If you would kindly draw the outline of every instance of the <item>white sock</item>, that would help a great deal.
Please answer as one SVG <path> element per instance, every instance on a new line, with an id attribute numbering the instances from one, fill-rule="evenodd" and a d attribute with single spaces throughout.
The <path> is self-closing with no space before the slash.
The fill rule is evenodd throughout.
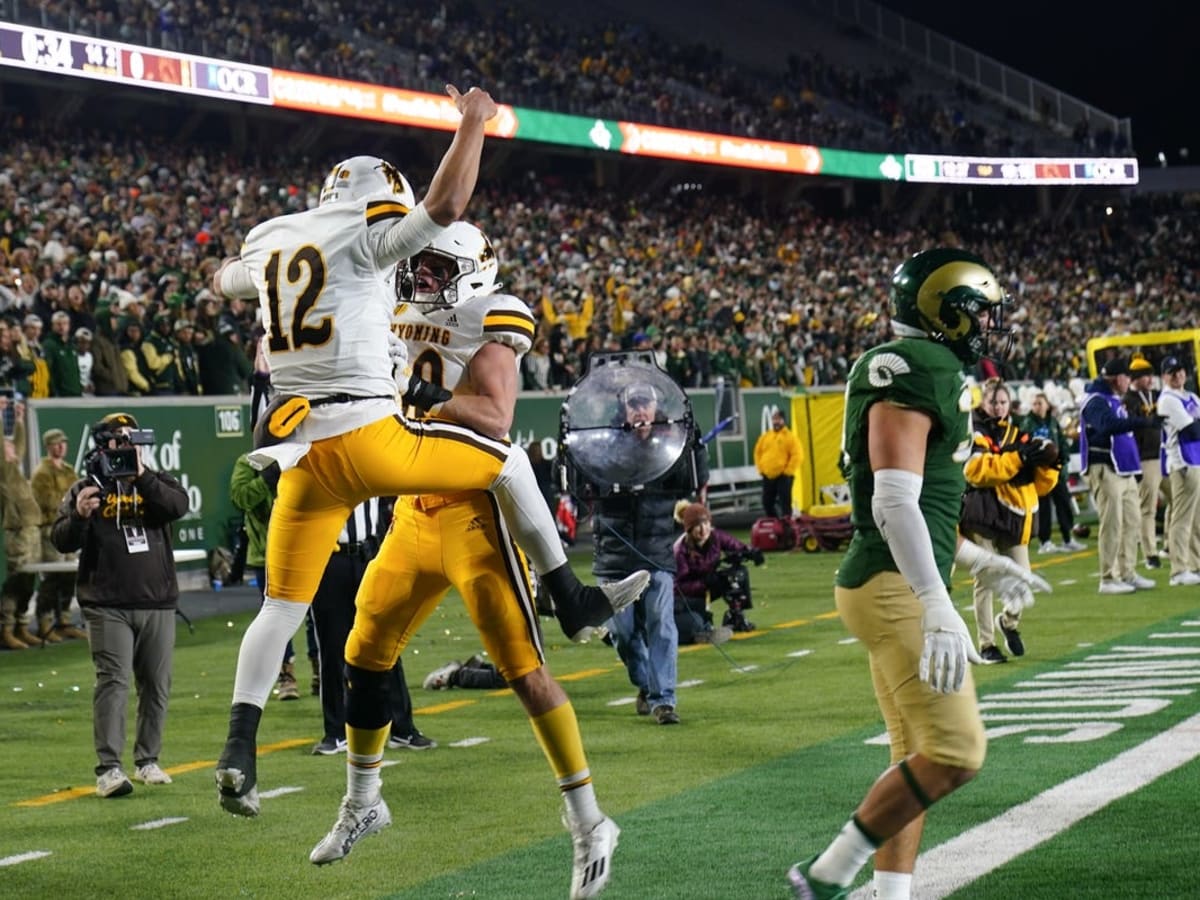
<path id="1" fill-rule="evenodd" d="M 369 806 L 377 801 L 381 792 L 381 767 L 382 753 L 370 756 L 354 754 L 347 752 L 347 792 L 352 804 L 358 806 Z"/>
<path id="2" fill-rule="evenodd" d="M 244 634 L 239 652 L 233 695 L 233 703 L 248 703 L 263 709 L 280 671 L 280 665 L 287 643 L 303 621 L 308 605 L 303 603 L 268 598 Z"/>
<path id="3" fill-rule="evenodd" d="M 876 870 L 873 879 L 873 900 L 910 900 L 911 895 L 912 873 L 891 872 Z"/>
<path id="4" fill-rule="evenodd" d="M 839 834 L 829 846 L 811 866 L 810 873 L 815 879 L 845 887 L 849 885 L 862 867 L 877 849 L 852 820 L 847 822 Z"/>
<path id="5" fill-rule="evenodd" d="M 601 821 L 605 815 L 599 809 L 592 783 L 589 782 L 578 787 L 562 793 L 567 810 L 568 820 L 571 824 L 572 828 L 576 827 L 585 832 L 589 830 Z"/>
<path id="6" fill-rule="evenodd" d="M 529 460 L 523 447 L 513 446 L 500 473 L 490 487 L 500 507 L 507 525 L 512 530 L 517 543 L 526 554 L 534 571 L 540 575 L 552 571 L 565 563 L 567 559 L 554 519 L 539 488 Z"/>

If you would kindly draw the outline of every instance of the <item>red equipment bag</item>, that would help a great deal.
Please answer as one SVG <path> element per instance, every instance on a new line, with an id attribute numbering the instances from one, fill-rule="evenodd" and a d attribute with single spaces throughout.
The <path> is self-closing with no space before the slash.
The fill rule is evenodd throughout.
<path id="1" fill-rule="evenodd" d="M 795 544 L 795 533 L 790 519 L 770 517 L 762 517 L 754 522 L 751 532 L 751 547 L 765 552 L 790 550 Z"/>

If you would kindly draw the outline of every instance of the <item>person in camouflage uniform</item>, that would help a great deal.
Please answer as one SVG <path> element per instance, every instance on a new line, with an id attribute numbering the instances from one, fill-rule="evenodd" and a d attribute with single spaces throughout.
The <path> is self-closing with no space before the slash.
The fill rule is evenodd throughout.
<path id="1" fill-rule="evenodd" d="M 835 600 L 844 623 L 867 650 L 875 691 L 890 736 L 892 765 L 874 784 L 834 841 L 821 853 L 793 866 L 787 875 L 796 897 L 821 900 L 849 896 L 849 885 L 869 858 L 875 855 L 875 897 L 908 898 L 926 808 L 972 779 L 983 764 L 986 742 L 968 662 L 980 662 L 967 628 L 950 599 L 951 569 L 956 560 L 1012 604 L 1033 602 L 1029 586 L 1048 591 L 1049 585 L 1013 562 L 961 539 L 957 529 L 964 483 L 963 466 L 972 446 L 969 419 L 972 398 L 962 371 L 982 357 L 991 332 L 997 331 L 1004 294 L 994 273 L 976 256 L 957 249 L 942 248 L 920 252 L 897 268 L 891 290 L 893 328 L 898 338 L 866 352 L 849 372 L 841 461 L 851 492 L 853 539 L 836 577 Z"/>
<path id="2" fill-rule="evenodd" d="M 42 439 L 45 455 L 38 464 L 31 479 L 32 491 L 41 510 L 41 530 L 42 560 L 47 561 L 64 561 L 77 559 L 74 553 L 64 554 L 59 552 L 50 541 L 50 527 L 56 519 L 60 501 L 79 477 L 67 460 L 68 441 L 66 433 L 56 428 L 45 431 Z M 70 605 L 75 589 L 75 572 L 54 572 L 42 574 L 38 590 L 39 632 L 48 640 L 86 638 L 86 633 L 71 623 Z"/>
<path id="3" fill-rule="evenodd" d="M 21 452 L 25 445 L 25 405 L 19 401 L 14 404 L 15 424 L 13 437 L 4 436 L 3 458 L 0 462 L 0 505 L 5 531 L 5 546 L 8 565 L 0 596 L 0 641 L 7 649 L 23 649 L 41 641 L 56 642 L 60 640 L 49 628 L 36 637 L 29 630 L 28 606 L 33 594 L 36 578 L 36 573 L 21 571 L 21 566 L 41 561 L 41 539 L 40 534 L 41 512 L 22 467 Z M 11 400 L 0 396 L 0 408 L 7 407 Z M 39 597 L 39 614 L 44 611 Z"/>

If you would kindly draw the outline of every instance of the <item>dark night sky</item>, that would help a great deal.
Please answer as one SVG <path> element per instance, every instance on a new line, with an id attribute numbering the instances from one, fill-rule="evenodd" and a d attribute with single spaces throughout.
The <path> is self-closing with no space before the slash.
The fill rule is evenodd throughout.
<path id="1" fill-rule="evenodd" d="M 1125 4 L 1082 3 L 1075 0 L 1001 0 L 983 5 L 959 0 L 883 0 L 883 5 L 1115 115 L 1131 117 L 1135 150 L 1143 164 L 1153 164 L 1159 150 L 1165 151 L 1170 164 L 1200 165 L 1200 27 L 1200 13 L 1189 3 L 1148 2 Z M 1190 148 L 1190 159 L 1185 162 L 1179 156 L 1180 147 Z"/>

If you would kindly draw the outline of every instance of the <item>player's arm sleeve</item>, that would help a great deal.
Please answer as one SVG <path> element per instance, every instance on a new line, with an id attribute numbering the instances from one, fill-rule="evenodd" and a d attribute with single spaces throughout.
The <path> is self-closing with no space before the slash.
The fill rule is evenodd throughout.
<path id="1" fill-rule="evenodd" d="M 381 269 L 388 269 L 402 259 L 410 258 L 429 245 L 446 228 L 431 219 L 422 202 L 410 211 L 400 204 L 390 201 L 381 201 L 374 203 L 368 203 L 366 211 L 369 241 L 376 264 Z"/>
<path id="2" fill-rule="evenodd" d="M 220 293 L 227 298 L 239 297 L 246 300 L 257 298 L 258 292 L 246 264 L 239 258 L 235 258 L 224 264 L 218 275 Z"/>
<path id="3" fill-rule="evenodd" d="M 919 507 L 919 499 L 924 477 L 913 472 L 900 469 L 879 469 L 874 474 L 874 491 L 872 499 L 872 514 L 876 524 L 887 543 L 892 556 L 901 574 L 923 604 L 929 599 L 945 599 L 948 592 L 939 572 L 928 527 Z"/>

